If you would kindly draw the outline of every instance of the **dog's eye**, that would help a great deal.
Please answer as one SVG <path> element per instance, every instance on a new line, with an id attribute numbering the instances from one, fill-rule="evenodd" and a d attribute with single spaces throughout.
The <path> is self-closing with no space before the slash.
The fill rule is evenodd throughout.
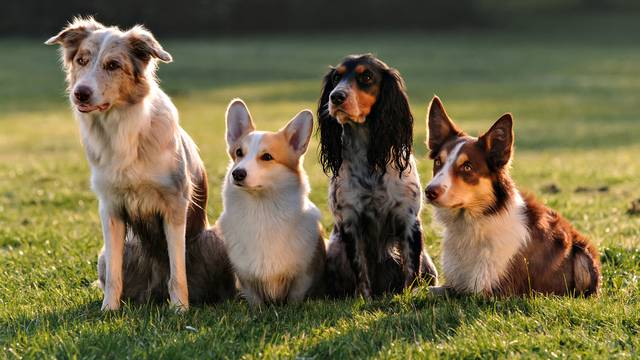
<path id="1" fill-rule="evenodd" d="M 269 161 L 273 160 L 273 158 L 271 154 L 267 153 L 266 153 L 262 155 L 260 159 L 264 161 Z"/>
<path id="2" fill-rule="evenodd" d="M 465 172 L 471 172 L 473 169 L 470 163 L 468 161 L 463 164 L 462 169 Z"/>
<path id="3" fill-rule="evenodd" d="M 76 59 L 76 63 L 81 66 L 83 66 L 87 65 L 88 61 L 88 59 L 84 57 L 80 57 Z"/>
<path id="4" fill-rule="evenodd" d="M 434 166 L 436 167 L 440 167 L 442 164 L 441 160 L 438 158 L 437 157 L 434 161 Z"/>
<path id="5" fill-rule="evenodd" d="M 342 75 L 336 72 L 334 72 L 332 79 L 333 83 L 336 84 L 339 82 L 342 76 Z"/>
<path id="6" fill-rule="evenodd" d="M 235 152 L 236 156 L 239 157 L 243 157 L 243 152 L 241 148 L 238 148 Z"/>
<path id="7" fill-rule="evenodd" d="M 360 82 L 364 84 L 371 84 L 373 80 L 373 75 L 368 71 L 364 71 L 360 76 Z"/>
<path id="8" fill-rule="evenodd" d="M 109 71 L 114 71 L 120 68 L 120 64 L 116 61 L 110 61 L 105 65 L 105 69 Z"/>

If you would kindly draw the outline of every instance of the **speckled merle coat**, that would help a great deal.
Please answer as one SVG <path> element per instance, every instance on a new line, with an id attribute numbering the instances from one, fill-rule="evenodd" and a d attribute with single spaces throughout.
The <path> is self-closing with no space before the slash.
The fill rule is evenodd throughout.
<path id="1" fill-rule="evenodd" d="M 343 296 L 358 293 L 366 298 L 386 292 L 398 292 L 410 285 L 420 276 L 432 284 L 436 282 L 437 274 L 431 259 L 423 249 L 422 229 L 419 217 L 422 203 L 420 183 L 415 162 L 411 152 L 413 122 L 402 80 L 399 73 L 371 55 L 350 56 L 326 75 L 318 112 L 320 126 L 321 158 L 325 171 L 331 175 L 329 201 L 335 222 L 329 245 L 327 265 L 327 285 L 330 296 Z M 363 109 L 362 98 L 376 99 L 369 109 Z M 368 83 L 363 85 L 358 78 L 366 70 Z M 338 105 L 331 96 L 337 92 L 343 93 Z M 362 117 L 346 118 L 341 114 L 359 113 Z M 355 98 L 351 109 L 346 104 L 350 96 Z"/>

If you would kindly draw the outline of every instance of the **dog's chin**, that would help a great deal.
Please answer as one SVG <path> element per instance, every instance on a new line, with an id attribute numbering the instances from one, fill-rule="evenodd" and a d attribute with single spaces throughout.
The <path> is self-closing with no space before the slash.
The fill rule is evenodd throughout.
<path id="1" fill-rule="evenodd" d="M 258 193 L 264 190 L 265 188 L 261 185 L 253 185 L 251 186 L 243 182 L 232 181 L 234 187 L 240 190 L 251 193 Z"/>
<path id="2" fill-rule="evenodd" d="M 95 111 L 104 112 L 108 110 L 111 106 L 110 103 L 105 103 L 101 105 L 79 104 L 75 104 L 77 110 L 82 113 L 90 113 Z"/>
<path id="3" fill-rule="evenodd" d="M 350 122 L 356 123 L 360 124 L 364 122 L 364 118 L 350 114 L 347 112 L 341 109 L 332 109 L 330 112 L 331 116 L 335 118 L 341 125 L 344 125 Z"/>

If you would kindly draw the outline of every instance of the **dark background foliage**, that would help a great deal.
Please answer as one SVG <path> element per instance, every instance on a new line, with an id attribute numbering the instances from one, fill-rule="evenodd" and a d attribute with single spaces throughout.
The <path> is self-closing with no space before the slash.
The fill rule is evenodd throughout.
<path id="1" fill-rule="evenodd" d="M 60 29 L 73 15 L 92 15 L 105 24 L 119 24 L 124 27 L 141 22 L 160 35 L 198 35 L 205 36 L 259 32 L 273 32 L 359 29 L 364 31 L 414 29 L 442 29 L 487 26 L 501 26 L 510 15 L 520 15 L 536 12 L 565 12 L 569 14 L 581 11 L 640 10 L 640 2 L 628 0 L 529 0 L 510 1 L 490 0 L 457 0 L 453 1 L 433 0 L 377 0 L 361 1 L 327 0 L 195 0 L 182 1 L 162 0 L 79 0 L 57 1 L 27 0 L 5 0 L 0 7 L 0 35 L 22 35 L 45 36 Z"/>

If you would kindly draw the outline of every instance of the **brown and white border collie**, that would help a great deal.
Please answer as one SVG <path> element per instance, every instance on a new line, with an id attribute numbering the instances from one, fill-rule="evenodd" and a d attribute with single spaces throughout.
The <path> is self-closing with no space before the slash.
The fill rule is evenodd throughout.
<path id="1" fill-rule="evenodd" d="M 99 282 L 104 291 L 102 310 L 118 310 L 122 298 L 129 298 L 139 302 L 168 299 L 180 309 L 187 309 L 190 302 L 211 302 L 233 296 L 235 290 L 232 273 L 223 244 L 213 229 L 209 229 L 205 209 L 208 194 L 206 173 L 194 142 L 179 125 L 177 109 L 158 85 L 155 77 L 156 61 L 169 62 L 173 60 L 148 30 L 138 25 L 124 32 L 115 27 L 107 27 L 89 18 L 75 20 L 45 44 L 61 44 L 63 62 L 67 77 L 69 97 L 74 114 L 79 123 L 82 140 L 91 170 L 91 185 L 98 197 L 104 244 L 98 263 Z"/>
<path id="2" fill-rule="evenodd" d="M 590 295 L 598 293 L 601 278 L 599 256 L 596 248 L 565 219 L 530 196 L 520 194 L 509 174 L 514 142 L 512 114 L 505 114 L 483 135 L 478 138 L 468 136 L 451 121 L 438 97 L 433 98 L 428 112 L 429 146 L 430 158 L 434 160 L 433 177 L 425 191 L 427 201 L 435 206 L 435 219 L 444 226 L 442 265 L 446 283 L 445 287 L 431 289 L 435 292 L 472 293 L 488 296 L 528 295 L 536 293 L 563 295 Z"/>

